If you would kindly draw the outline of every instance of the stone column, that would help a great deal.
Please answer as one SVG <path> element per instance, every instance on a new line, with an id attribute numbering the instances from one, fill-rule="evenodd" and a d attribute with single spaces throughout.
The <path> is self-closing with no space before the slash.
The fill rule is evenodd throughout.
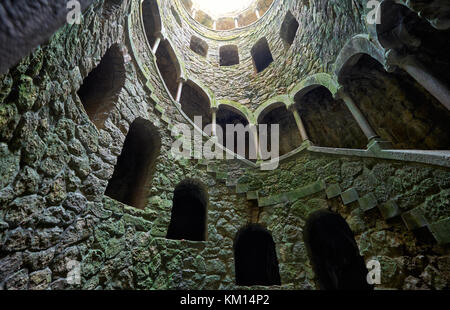
<path id="1" fill-rule="evenodd" d="M 217 125 L 216 119 L 217 111 L 217 107 L 216 109 L 215 107 L 211 109 L 212 117 L 212 134 L 211 134 L 214 138 L 217 134 L 217 129 L 216 131 Z"/>
<path id="2" fill-rule="evenodd" d="M 181 78 L 180 78 L 178 83 L 178 87 L 177 91 L 176 100 L 174 100 L 178 103 L 180 103 L 182 93 L 183 85 L 185 81 Z"/>
<path id="3" fill-rule="evenodd" d="M 217 30 L 217 21 L 214 21 L 213 24 L 213 30 Z"/>
<path id="4" fill-rule="evenodd" d="M 256 152 L 257 160 L 259 160 L 262 158 L 261 153 L 259 146 L 258 129 L 257 125 L 253 124 L 249 124 L 250 134 L 254 135 L 253 136 L 253 139 L 254 145 Z"/>
<path id="5" fill-rule="evenodd" d="M 197 10 L 195 9 L 193 9 L 192 12 L 192 18 L 195 19 Z"/>
<path id="6" fill-rule="evenodd" d="M 255 13 L 258 19 L 260 19 L 261 15 L 260 17 L 260 13 L 258 9 L 255 9 Z"/>
<path id="7" fill-rule="evenodd" d="M 335 100 L 342 99 L 363 132 L 366 136 L 369 141 L 373 140 L 373 139 L 379 137 L 372 128 L 365 117 L 360 110 L 356 105 L 350 95 L 346 93 L 343 87 L 340 87 L 334 97 Z"/>
<path id="8" fill-rule="evenodd" d="M 239 28 L 238 19 L 236 18 L 234 19 L 235 23 L 235 28 Z"/>
<path id="9" fill-rule="evenodd" d="M 156 38 L 156 40 L 152 48 L 152 53 L 155 54 L 156 54 L 158 48 L 161 42 L 161 34 L 158 34 Z"/>
<path id="10" fill-rule="evenodd" d="M 289 108 L 293 114 L 295 120 L 302 140 L 302 142 L 307 141 L 309 141 L 309 137 L 308 136 L 302 120 L 297 109 L 295 107 L 293 103 Z"/>
<path id="11" fill-rule="evenodd" d="M 423 66 L 415 57 L 408 55 L 404 56 L 399 54 L 394 50 L 389 50 L 386 54 L 386 69 L 388 72 L 392 72 L 395 66 L 396 66 L 404 70 L 437 99 L 450 111 L 450 91 L 448 87 L 442 82 L 432 75 L 432 73 Z"/>

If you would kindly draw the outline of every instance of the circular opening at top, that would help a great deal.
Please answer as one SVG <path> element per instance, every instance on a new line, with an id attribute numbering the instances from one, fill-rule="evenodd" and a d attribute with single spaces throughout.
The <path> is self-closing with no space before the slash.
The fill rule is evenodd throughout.
<path id="1" fill-rule="evenodd" d="M 245 27 L 259 20 L 268 10 L 271 6 L 274 0 L 191 0 L 181 0 L 181 2 L 192 18 L 201 24 L 213 30 L 227 30 Z"/>

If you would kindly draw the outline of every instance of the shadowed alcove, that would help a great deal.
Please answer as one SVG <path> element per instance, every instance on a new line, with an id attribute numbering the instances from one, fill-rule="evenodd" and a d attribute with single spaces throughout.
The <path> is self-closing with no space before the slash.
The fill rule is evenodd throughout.
<path id="1" fill-rule="evenodd" d="M 226 46 L 221 46 L 219 50 L 220 58 L 220 66 L 232 66 L 238 64 L 239 64 L 239 56 L 238 47 L 235 45 L 224 45 Z"/>
<path id="2" fill-rule="evenodd" d="M 161 20 L 157 2 L 156 0 L 144 0 L 142 4 L 142 12 L 145 32 L 151 48 L 155 43 L 157 35 L 161 30 Z"/>
<path id="3" fill-rule="evenodd" d="M 450 113 L 444 106 L 407 74 L 400 70 L 389 74 L 378 61 L 366 54 L 361 54 L 353 57 L 359 57 L 358 61 L 348 60 L 355 65 L 344 67 L 339 77 L 346 89 L 378 135 L 385 140 L 391 142 L 395 148 L 401 149 L 448 150 L 450 145 L 450 125 L 448 121 Z"/>
<path id="4" fill-rule="evenodd" d="M 210 102 L 209 98 L 205 92 L 197 85 L 191 81 L 188 81 L 184 84 L 180 101 L 181 105 L 182 111 L 194 122 L 196 116 L 202 118 L 202 126 L 200 129 L 204 129 L 206 125 L 211 124 L 212 118 L 210 108 Z M 207 134 L 211 134 L 208 131 Z"/>
<path id="5" fill-rule="evenodd" d="M 105 194 L 107 196 L 128 205 L 141 209 L 145 208 L 147 194 L 156 166 L 157 159 L 160 153 L 161 143 L 161 139 L 157 128 L 149 121 L 142 118 L 137 118 L 131 125 L 123 146 L 122 152 L 117 161 L 112 178 L 109 181 Z"/>
<path id="6" fill-rule="evenodd" d="M 225 105 L 221 105 L 217 112 L 217 120 L 216 118 L 217 125 L 221 127 L 223 131 L 223 146 L 224 146 L 231 151 L 242 156 L 245 152 L 245 158 L 250 159 L 250 144 L 252 140 L 248 132 L 245 133 L 245 148 L 243 152 L 239 148 L 239 142 L 237 130 L 238 127 L 234 126 L 241 125 L 245 128 L 249 123 L 245 116 L 240 113 L 236 110 L 231 107 Z M 228 135 L 231 138 L 233 135 L 234 143 L 234 147 L 227 148 Z M 232 125 L 232 127 L 227 128 L 227 125 Z M 236 129 L 233 134 L 233 132 L 234 127 Z"/>
<path id="7" fill-rule="evenodd" d="M 176 240 L 206 241 L 207 232 L 207 217 L 208 201 L 209 199 L 207 189 L 204 184 L 199 181 L 192 179 L 186 179 L 178 184 L 174 191 L 173 203 L 170 222 L 166 238 Z"/>
<path id="8" fill-rule="evenodd" d="M 264 38 L 266 37 L 262 38 L 252 47 L 251 51 L 251 55 L 253 59 L 254 66 L 257 73 L 261 72 L 265 69 L 273 62 L 273 58 L 270 49 L 269 45 L 266 38 Z"/>
<path id="9" fill-rule="evenodd" d="M 178 85 L 178 80 L 180 72 L 177 66 L 178 65 L 176 57 L 174 52 L 169 42 L 167 41 L 162 41 L 159 46 L 156 53 L 157 61 L 157 66 L 168 89 L 173 98 L 176 98 L 176 96 Z"/>
<path id="10" fill-rule="evenodd" d="M 321 290 L 370 290 L 374 288 L 367 283 L 367 276 L 368 272 L 363 257 L 359 254 L 359 249 L 352 232 L 349 226 L 342 216 L 334 212 L 326 210 L 320 210 L 311 214 L 307 220 L 304 231 L 304 240 L 311 263 L 315 274 L 316 280 Z"/>
<path id="11" fill-rule="evenodd" d="M 200 38 L 196 36 L 192 36 L 191 38 L 190 45 L 190 49 L 199 55 L 206 57 L 208 52 L 208 45 L 205 41 Z"/>
<path id="12" fill-rule="evenodd" d="M 305 128 L 311 141 L 317 146 L 326 147 L 362 149 L 366 146 L 367 140 L 351 113 L 342 101 L 334 99 L 330 91 L 326 88 L 322 86 L 318 86 L 308 91 L 303 91 L 295 95 L 295 107 L 298 111 L 304 123 Z"/>
<path id="13" fill-rule="evenodd" d="M 281 26 L 280 35 L 283 40 L 285 44 L 289 46 L 293 44 L 298 28 L 299 28 L 299 24 L 295 17 L 294 17 L 290 11 L 288 11 Z"/>
<path id="14" fill-rule="evenodd" d="M 253 285 L 266 286 L 281 285 L 281 281 L 279 272 L 278 261 L 274 242 L 270 232 L 258 224 L 249 224 L 238 231 L 235 237 L 233 246 L 234 250 L 236 284 L 240 286 L 255 286 Z"/>
<path id="15" fill-rule="evenodd" d="M 119 45 L 113 44 L 107 51 L 96 68 L 92 70 L 84 80 L 82 85 L 78 91 L 78 95 L 90 119 L 99 129 L 103 128 L 105 120 L 107 119 L 109 114 L 114 107 L 119 94 L 125 83 L 125 75 L 124 58 Z"/>
<path id="16" fill-rule="evenodd" d="M 264 111 L 260 116 L 258 122 L 260 124 L 267 124 L 267 142 L 268 146 L 267 150 L 269 151 L 272 149 L 271 140 L 271 125 L 279 124 L 279 156 L 283 155 L 292 151 L 300 146 L 302 142 L 300 134 L 292 112 L 289 111 L 283 103 L 276 103 Z M 262 136 L 260 136 L 261 141 Z M 262 143 L 260 140 L 260 145 Z"/>

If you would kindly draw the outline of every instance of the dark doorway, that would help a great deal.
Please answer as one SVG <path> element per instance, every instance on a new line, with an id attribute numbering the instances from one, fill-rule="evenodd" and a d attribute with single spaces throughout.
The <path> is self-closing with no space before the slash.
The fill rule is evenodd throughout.
<path id="1" fill-rule="evenodd" d="M 205 186 L 199 181 L 188 179 L 177 185 L 174 192 L 173 204 L 171 217 L 171 221 L 168 228 L 167 239 L 179 240 L 206 241 L 206 226 L 208 199 L 208 195 Z"/>
<path id="2" fill-rule="evenodd" d="M 238 230 L 234 242 L 234 250 L 235 268 L 236 284 L 242 286 L 255 286 L 253 285 L 266 286 L 281 285 L 278 263 L 274 242 L 270 232 L 260 225 L 256 224 L 250 224 Z"/>
<path id="3" fill-rule="evenodd" d="M 288 11 L 282 24 L 280 32 L 280 35 L 284 42 L 289 46 L 293 44 L 297 31 L 299 27 L 299 24 L 295 17 L 294 17 L 290 11 Z"/>
<path id="4" fill-rule="evenodd" d="M 92 70 L 84 80 L 82 85 L 78 91 L 78 95 L 91 121 L 95 124 L 98 129 L 102 129 L 109 114 L 114 108 L 120 92 L 125 84 L 125 70 L 123 54 L 119 45 L 113 44 L 107 51 L 96 68 Z"/>
<path id="5" fill-rule="evenodd" d="M 226 46 L 221 46 L 219 51 L 220 57 L 220 66 L 232 66 L 238 64 L 239 64 L 239 56 L 238 47 L 235 45 L 224 45 Z"/>
<path id="6" fill-rule="evenodd" d="M 321 290 L 370 290 L 374 288 L 367 283 L 367 276 L 368 272 L 363 257 L 359 254 L 359 250 L 352 231 L 344 219 L 339 214 L 326 210 L 322 210 L 313 213 L 308 219 L 305 226 L 304 235 L 304 239 L 316 278 Z"/>
<path id="7" fill-rule="evenodd" d="M 150 183 L 155 169 L 157 157 L 159 156 L 161 144 L 161 140 L 157 128 L 149 121 L 142 118 L 138 118 L 131 125 L 124 144 L 121 155 L 119 157 L 112 177 L 109 182 L 105 194 L 109 197 L 128 205 L 141 209 L 145 208 L 147 189 L 150 188 Z"/>
<path id="8" fill-rule="evenodd" d="M 258 73 L 263 71 L 265 69 L 273 62 L 273 58 L 270 49 L 269 45 L 266 38 L 265 37 L 261 39 L 252 47 L 251 52 L 256 72 Z"/>

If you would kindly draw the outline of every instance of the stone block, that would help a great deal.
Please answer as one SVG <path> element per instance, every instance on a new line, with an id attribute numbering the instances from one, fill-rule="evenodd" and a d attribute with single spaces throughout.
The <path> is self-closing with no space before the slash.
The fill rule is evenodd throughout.
<path id="1" fill-rule="evenodd" d="M 257 191 L 249 191 L 251 192 L 247 192 L 247 200 L 254 200 L 258 199 L 258 195 Z"/>
<path id="2" fill-rule="evenodd" d="M 378 203 L 376 198 L 374 194 L 372 193 L 370 193 L 366 195 L 358 200 L 361 210 L 365 212 L 370 210 L 376 207 Z"/>
<path id="3" fill-rule="evenodd" d="M 330 199 L 334 198 L 338 196 L 342 193 L 342 190 L 338 184 L 331 184 L 326 190 L 326 194 L 328 199 Z"/>
<path id="4" fill-rule="evenodd" d="M 432 233 L 438 244 L 445 244 L 450 243 L 450 218 L 448 218 L 437 222 L 430 225 L 429 228 Z"/>
<path id="5" fill-rule="evenodd" d="M 383 205 L 381 205 L 378 207 L 384 219 L 390 219 L 400 215 L 402 213 L 401 212 L 398 206 L 395 201 L 389 201 Z"/>
<path id="6" fill-rule="evenodd" d="M 428 224 L 420 208 L 417 208 L 402 214 L 402 219 L 409 230 L 413 230 L 421 228 L 427 225 Z"/>
<path id="7" fill-rule="evenodd" d="M 237 184 L 236 187 L 236 192 L 237 194 L 246 193 L 248 191 L 249 187 L 249 185 L 247 184 Z"/>
<path id="8" fill-rule="evenodd" d="M 315 194 L 324 190 L 325 190 L 325 182 L 321 180 L 320 180 L 301 188 L 295 190 L 291 192 L 286 193 L 287 200 L 291 202 L 293 202 L 299 199 Z"/>
<path id="9" fill-rule="evenodd" d="M 357 192 L 354 188 L 351 188 L 346 191 L 342 193 L 341 192 L 341 197 L 344 204 L 345 205 L 347 205 L 358 200 L 359 196 Z"/>

